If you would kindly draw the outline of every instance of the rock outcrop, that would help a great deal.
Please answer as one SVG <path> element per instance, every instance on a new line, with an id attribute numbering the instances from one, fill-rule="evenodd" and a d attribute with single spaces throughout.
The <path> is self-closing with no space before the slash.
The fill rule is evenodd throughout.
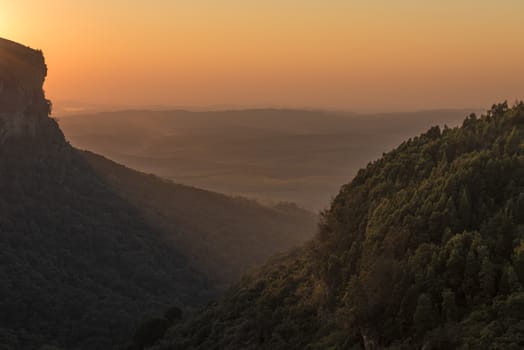
<path id="1" fill-rule="evenodd" d="M 27 137 L 40 138 L 58 137 L 62 142 L 64 138 L 54 120 L 50 119 L 51 105 L 50 101 L 46 99 L 43 89 L 43 84 L 47 73 L 47 69 L 42 52 L 8 40 L 0 38 L 0 145 L 4 144 L 9 140 L 14 140 Z"/>

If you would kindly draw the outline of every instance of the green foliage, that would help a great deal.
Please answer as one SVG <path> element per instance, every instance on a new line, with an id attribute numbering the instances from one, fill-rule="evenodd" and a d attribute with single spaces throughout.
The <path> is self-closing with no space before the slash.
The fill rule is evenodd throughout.
<path id="1" fill-rule="evenodd" d="M 222 301 L 209 307 L 189 322 L 172 328 L 155 349 L 237 349 L 367 349 L 378 348 L 401 349 L 519 349 L 524 347 L 524 315 L 522 287 L 524 280 L 524 154 L 521 149 L 524 139 L 524 102 L 510 108 L 504 103 L 494 106 L 485 116 L 470 115 L 459 128 L 432 128 L 426 133 L 402 143 L 399 147 L 361 170 L 349 184 L 343 186 L 329 210 L 323 213 L 317 238 L 307 247 L 267 266 L 235 287 Z"/>
<path id="2" fill-rule="evenodd" d="M 442 303 L 441 307 L 442 313 L 442 319 L 447 322 L 452 322 L 457 320 L 459 315 L 456 303 L 456 297 L 454 293 L 451 289 L 445 288 L 442 293 Z"/>
<path id="3" fill-rule="evenodd" d="M 430 330 L 437 324 L 438 318 L 436 314 L 436 310 L 434 309 L 433 302 L 428 294 L 421 294 L 418 298 L 417 305 L 413 317 L 414 327 L 417 333 L 424 334 L 426 331 Z"/>

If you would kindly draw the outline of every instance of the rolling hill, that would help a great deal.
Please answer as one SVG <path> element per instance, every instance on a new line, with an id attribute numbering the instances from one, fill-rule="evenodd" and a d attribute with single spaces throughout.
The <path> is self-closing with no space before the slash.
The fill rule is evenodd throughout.
<path id="1" fill-rule="evenodd" d="M 340 112 L 297 110 L 262 109 L 206 112 L 134 110 L 59 117 L 59 123 L 69 141 L 77 147 L 93 151 L 136 169 L 169 178 L 177 182 L 224 193 L 247 196 L 268 202 L 291 201 L 302 207 L 317 211 L 325 208 L 333 194 L 370 160 L 378 158 L 381 154 L 411 135 L 416 134 L 435 124 L 457 126 L 469 111 L 457 110 L 427 111 L 406 113 L 360 114 Z"/>

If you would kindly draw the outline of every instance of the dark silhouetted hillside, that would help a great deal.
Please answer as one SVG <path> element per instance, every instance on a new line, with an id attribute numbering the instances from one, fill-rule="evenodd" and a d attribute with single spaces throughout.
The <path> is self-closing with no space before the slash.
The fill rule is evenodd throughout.
<path id="1" fill-rule="evenodd" d="M 313 236 L 316 226 L 317 216 L 294 205 L 284 203 L 271 207 L 263 206 L 254 201 L 238 197 L 236 198 L 178 184 L 124 167 L 101 156 L 85 151 L 83 156 L 98 175 L 125 199 L 139 208 L 150 224 L 165 233 L 165 238 L 177 246 L 189 260 L 219 286 L 224 286 L 238 279 L 243 272 L 264 262 L 272 255 L 300 245 Z"/>
<path id="2" fill-rule="evenodd" d="M 110 349 L 129 337 L 142 320 L 162 314 L 167 307 L 178 306 L 186 311 L 207 301 L 232 278 L 276 252 L 302 242 L 312 232 L 313 215 L 298 209 L 282 208 L 266 208 L 251 202 L 178 185 L 125 168 L 99 156 L 78 151 L 67 143 L 56 122 L 49 118 L 50 104 L 45 98 L 42 86 L 47 71 L 42 53 L 0 38 L 0 339 L 0 349 L 39 349 L 46 344 L 66 349 Z"/>

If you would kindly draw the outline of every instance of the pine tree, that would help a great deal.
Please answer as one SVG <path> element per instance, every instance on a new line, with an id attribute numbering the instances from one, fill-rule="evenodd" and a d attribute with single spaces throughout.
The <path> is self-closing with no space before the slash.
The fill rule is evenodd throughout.
<path id="1" fill-rule="evenodd" d="M 459 209 L 459 214 L 462 221 L 463 228 L 465 229 L 469 227 L 471 220 L 472 209 L 471 207 L 469 195 L 467 190 L 464 186 L 460 193 L 458 209 Z"/>
<path id="2" fill-rule="evenodd" d="M 445 288 L 442 293 L 442 315 L 443 319 L 447 321 L 447 322 L 454 321 L 458 318 L 458 311 L 455 299 L 455 295 L 451 289 Z"/>
<path id="3" fill-rule="evenodd" d="M 425 294 L 421 294 L 417 301 L 417 306 L 415 312 L 413 316 L 413 321 L 415 329 L 419 335 L 420 335 L 433 328 L 436 323 L 438 319 L 431 299 L 429 295 Z"/>

